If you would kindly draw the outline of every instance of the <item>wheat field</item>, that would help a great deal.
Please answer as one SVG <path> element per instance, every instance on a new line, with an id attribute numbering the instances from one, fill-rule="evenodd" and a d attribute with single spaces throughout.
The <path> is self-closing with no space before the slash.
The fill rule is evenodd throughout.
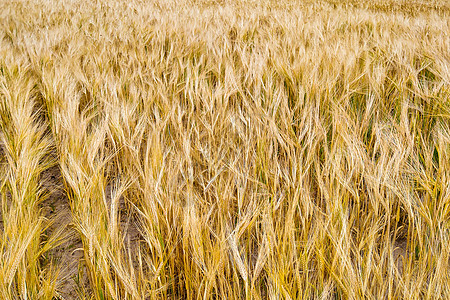
<path id="1" fill-rule="evenodd" d="M 443 0 L 337 0 L 321 1 L 279 0 L 178 0 L 96 0 L 21 0 L 0 2 L 0 299 L 450 299 L 450 2 Z"/>

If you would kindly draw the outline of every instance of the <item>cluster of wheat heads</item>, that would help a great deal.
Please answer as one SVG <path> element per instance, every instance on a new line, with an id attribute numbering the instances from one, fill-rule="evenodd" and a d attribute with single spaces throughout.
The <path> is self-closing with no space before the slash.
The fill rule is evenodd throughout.
<path id="1" fill-rule="evenodd" d="M 450 299 L 450 41 L 449 4 L 444 1 L 416 1 L 411 7 L 400 1 L 244 1 L 33 1 L 1 1 L 0 7 L 0 299 Z M 64 190 L 59 201 L 66 201 L 71 226 L 58 226 L 57 217 L 44 213 L 52 190 L 43 189 L 42 174 L 51 167 L 59 169 Z M 65 278 L 63 262 L 54 256 L 61 251 L 67 256 L 82 251 L 74 278 Z M 79 240 L 78 249 L 60 248 L 69 227 L 75 229 Z"/>

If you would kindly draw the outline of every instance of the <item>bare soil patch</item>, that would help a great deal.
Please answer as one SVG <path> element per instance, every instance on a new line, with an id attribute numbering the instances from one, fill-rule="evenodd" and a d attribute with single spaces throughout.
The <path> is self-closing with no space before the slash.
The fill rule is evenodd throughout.
<path id="1" fill-rule="evenodd" d="M 41 203 L 42 214 L 51 222 L 46 232 L 49 238 L 56 234 L 61 240 L 58 246 L 51 249 L 47 255 L 51 260 L 60 270 L 59 277 L 58 292 L 61 298 L 66 299 L 79 299 L 81 295 L 89 293 L 90 286 L 86 268 L 83 262 L 83 248 L 81 239 L 72 224 L 72 216 L 67 195 L 64 190 L 63 179 L 58 165 L 48 169 L 41 174 L 41 184 L 44 191 L 48 193 L 48 198 Z"/>

